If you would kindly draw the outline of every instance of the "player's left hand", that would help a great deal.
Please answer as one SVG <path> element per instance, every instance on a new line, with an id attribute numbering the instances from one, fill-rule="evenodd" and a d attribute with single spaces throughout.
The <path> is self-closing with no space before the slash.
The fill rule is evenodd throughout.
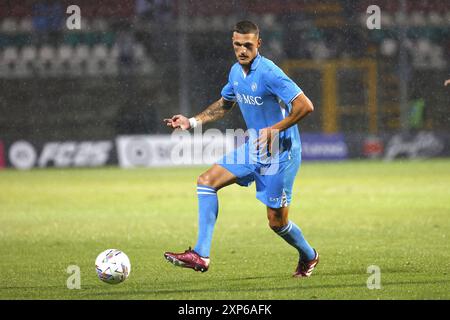
<path id="1" fill-rule="evenodd" d="M 278 135 L 278 131 L 279 130 L 268 127 L 269 128 L 264 128 L 259 131 L 259 136 L 257 140 L 255 142 L 257 150 L 263 151 L 267 151 L 266 150 L 270 153 L 272 153 L 272 148 L 274 140 Z"/>
<path id="2" fill-rule="evenodd" d="M 450 79 L 449 79 L 445 81 L 444 84 L 445 86 L 450 85 Z"/>

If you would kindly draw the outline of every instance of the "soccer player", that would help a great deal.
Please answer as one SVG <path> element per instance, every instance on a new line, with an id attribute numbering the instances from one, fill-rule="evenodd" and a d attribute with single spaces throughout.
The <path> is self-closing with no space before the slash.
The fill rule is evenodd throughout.
<path id="1" fill-rule="evenodd" d="M 192 118 L 188 118 L 182 115 L 176 115 L 169 119 L 163 119 L 170 128 L 186 130 L 202 124 L 220 119 L 238 103 L 249 131 L 253 130 L 256 134 L 249 134 L 248 141 L 220 160 L 209 169 L 198 177 L 197 193 L 199 206 L 198 233 L 197 242 L 193 250 L 189 249 L 181 253 L 165 252 L 164 257 L 175 265 L 203 272 L 207 271 L 210 263 L 210 249 L 214 227 L 218 213 L 218 202 L 217 193 L 221 188 L 236 183 L 242 186 L 247 186 L 256 181 L 256 197 L 267 206 L 267 214 L 270 228 L 299 252 L 299 261 L 293 277 L 309 277 L 319 260 L 319 255 L 305 239 L 300 228 L 293 222 L 288 219 L 289 208 L 294 180 L 301 163 L 301 144 L 297 123 L 313 111 L 313 104 L 296 84 L 275 64 L 258 53 L 261 43 L 258 26 L 250 21 L 241 21 L 234 25 L 232 42 L 237 60 L 230 70 L 228 81 L 222 90 L 220 99 L 208 106 L 204 111 Z M 247 159 L 244 161 L 235 161 L 238 159 Z"/>

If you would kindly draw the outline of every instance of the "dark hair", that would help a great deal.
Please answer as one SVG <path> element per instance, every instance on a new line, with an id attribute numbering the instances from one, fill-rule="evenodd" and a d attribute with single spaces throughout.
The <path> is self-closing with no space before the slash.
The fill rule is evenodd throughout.
<path id="1" fill-rule="evenodd" d="M 239 22 L 234 26 L 233 31 L 241 34 L 250 34 L 248 33 L 256 34 L 258 37 L 259 33 L 259 29 L 258 26 L 254 23 L 250 21 L 245 20 Z"/>

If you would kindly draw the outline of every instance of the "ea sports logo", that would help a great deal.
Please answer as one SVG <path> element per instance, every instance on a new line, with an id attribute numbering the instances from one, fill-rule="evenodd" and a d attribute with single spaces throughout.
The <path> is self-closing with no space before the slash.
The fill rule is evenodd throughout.
<path id="1" fill-rule="evenodd" d="M 254 93 L 257 89 L 257 85 L 254 81 L 251 85 L 251 88 Z"/>

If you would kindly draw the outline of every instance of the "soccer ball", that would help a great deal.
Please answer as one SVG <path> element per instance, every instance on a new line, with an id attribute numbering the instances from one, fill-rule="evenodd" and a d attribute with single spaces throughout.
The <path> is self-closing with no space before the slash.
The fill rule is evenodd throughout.
<path id="1" fill-rule="evenodd" d="M 115 249 L 107 249 L 99 254 L 96 259 L 95 264 L 97 274 L 100 280 L 110 284 L 117 284 L 122 282 L 126 280 L 130 273 L 131 269 L 131 265 L 129 259 L 125 253 L 119 250 Z"/>

